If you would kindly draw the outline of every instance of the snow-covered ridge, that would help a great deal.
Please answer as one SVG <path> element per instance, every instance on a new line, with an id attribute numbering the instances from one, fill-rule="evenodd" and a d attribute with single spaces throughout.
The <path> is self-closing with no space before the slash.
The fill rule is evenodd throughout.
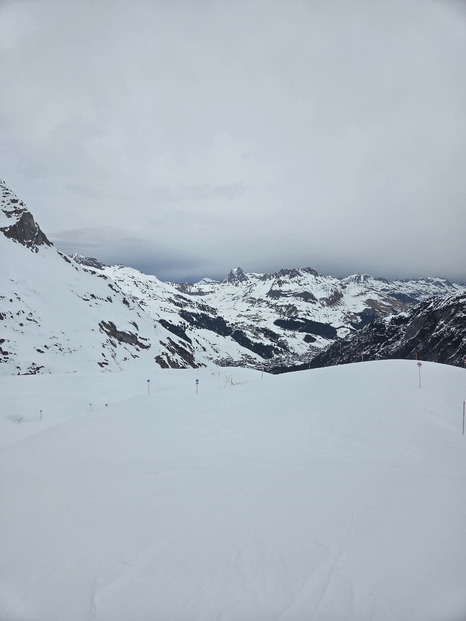
<path id="1" fill-rule="evenodd" d="M 205 364 L 207 360 L 201 353 L 194 358 L 193 347 L 152 319 L 139 304 L 131 302 L 115 281 L 110 279 L 104 274 L 79 265 L 57 251 L 45 237 L 24 204 L 3 183 L 2 188 L 2 216 L 9 226 L 0 227 L 0 255 L 2 259 L 0 298 L 0 374 L 18 374 L 72 372 L 95 369 L 116 371 L 138 361 L 162 367 L 191 367 Z"/>
<path id="2" fill-rule="evenodd" d="M 233 269 L 221 282 L 204 279 L 197 283 L 163 283 L 154 276 L 147 276 L 136 270 L 114 266 L 105 268 L 105 273 L 111 278 L 136 302 L 142 305 L 156 321 L 161 321 L 176 333 L 181 334 L 206 352 L 210 359 L 220 364 L 274 367 L 307 361 L 335 340 L 358 330 L 375 319 L 406 310 L 414 304 L 440 294 L 461 292 L 466 290 L 465 286 L 450 282 L 444 278 L 389 281 L 365 275 L 354 275 L 343 279 L 322 275 L 312 268 L 283 269 L 273 274 L 247 273 L 239 267 Z M 218 340 L 218 336 L 223 337 L 221 341 L 228 349 L 226 357 Z"/>
<path id="3" fill-rule="evenodd" d="M 283 269 L 275 273 L 248 273 L 240 268 L 234 268 L 221 282 L 204 279 L 195 284 L 185 283 L 172 283 L 176 287 L 183 290 L 187 285 L 191 294 L 201 294 L 213 293 L 227 289 L 226 285 L 250 291 L 262 283 L 274 283 L 268 289 L 273 291 L 275 287 L 289 293 L 293 291 L 301 292 L 306 288 L 311 289 L 315 297 L 322 298 L 328 297 L 329 292 L 345 291 L 356 295 L 366 291 L 372 291 L 383 294 L 410 298 L 411 303 L 418 302 L 434 296 L 454 293 L 459 291 L 466 290 L 466 284 L 453 283 L 444 278 L 432 278 L 398 279 L 392 281 L 364 274 L 355 274 L 341 278 L 328 275 L 322 275 L 309 266 L 305 268 Z"/>
<path id="4" fill-rule="evenodd" d="M 313 359 L 311 366 L 316 367 L 355 362 L 359 360 L 397 359 L 421 359 L 459 366 L 463 366 L 466 355 L 466 291 L 451 295 L 435 297 L 394 316 L 379 318 L 357 333 L 340 342 L 334 344 Z"/>

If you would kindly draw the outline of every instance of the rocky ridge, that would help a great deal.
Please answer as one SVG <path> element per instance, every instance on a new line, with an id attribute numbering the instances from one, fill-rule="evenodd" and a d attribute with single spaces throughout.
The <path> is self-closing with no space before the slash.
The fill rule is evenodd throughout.
<path id="1" fill-rule="evenodd" d="M 359 332 L 334 344 L 313 359 L 311 367 L 328 366 L 366 360 L 389 359 L 414 359 L 430 361 L 458 366 L 463 366 L 466 359 L 466 292 L 438 297 L 425 301 L 405 312 L 376 320 Z"/>

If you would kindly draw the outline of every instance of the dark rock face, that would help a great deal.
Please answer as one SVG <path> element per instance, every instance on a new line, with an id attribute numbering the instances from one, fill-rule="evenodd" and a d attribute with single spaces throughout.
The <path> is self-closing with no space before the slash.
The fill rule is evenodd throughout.
<path id="1" fill-rule="evenodd" d="M 25 211 L 21 215 L 15 224 L 1 229 L 5 236 L 11 238 L 32 250 L 37 251 L 38 246 L 45 245 L 52 246 L 52 244 L 47 238 L 35 221 L 33 217 L 29 212 Z"/>
<path id="2" fill-rule="evenodd" d="M 197 364 L 193 355 L 193 351 L 188 351 L 188 349 L 183 347 L 178 343 L 176 343 L 169 337 L 166 342 L 162 344 L 166 347 L 166 349 L 175 357 L 171 358 L 166 351 L 154 358 L 155 362 L 163 369 L 174 368 L 197 368 L 204 365 Z M 177 362 L 177 357 L 181 358 L 182 362 Z"/>
<path id="3" fill-rule="evenodd" d="M 160 319 L 159 322 L 163 327 L 177 336 L 181 338 L 187 342 L 191 345 L 192 341 L 190 337 L 187 336 L 185 328 L 181 325 L 172 324 L 172 323 L 164 319 Z"/>
<path id="4" fill-rule="evenodd" d="M 463 366 L 466 355 L 466 294 L 462 293 L 451 296 L 437 297 L 420 304 L 409 311 L 385 318 L 376 320 L 358 332 L 333 344 L 312 360 L 311 367 L 318 367 L 355 362 L 362 360 L 389 359 L 419 359 L 458 366 Z"/>
<path id="5" fill-rule="evenodd" d="M 151 347 L 150 343 L 145 343 L 141 341 L 135 333 L 122 331 L 118 330 L 113 322 L 109 321 L 101 321 L 99 324 L 100 329 L 104 332 L 110 337 L 114 339 L 120 343 L 124 343 L 138 347 L 142 349 L 148 349 Z"/>
<path id="6" fill-rule="evenodd" d="M 18 199 L 14 193 L 9 189 L 3 181 L 0 181 L 1 201 L 1 210 L 6 217 L 8 224 L 0 227 L 0 231 L 7 237 L 16 241 L 36 252 L 39 246 L 45 245 L 52 246 L 51 242 L 47 238 L 35 221 L 32 215 L 27 209 L 24 203 Z"/>

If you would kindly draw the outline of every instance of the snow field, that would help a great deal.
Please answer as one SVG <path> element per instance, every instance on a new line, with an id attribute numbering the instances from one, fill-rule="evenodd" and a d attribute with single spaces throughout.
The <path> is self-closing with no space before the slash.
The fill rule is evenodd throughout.
<path id="1" fill-rule="evenodd" d="M 2 448 L 0 454 L 0 548 L 0 619 L 7 621 L 128 621 L 132 620 L 318 621 L 459 621 L 466 617 L 466 495 L 466 439 L 461 434 L 463 401 L 466 397 L 465 370 L 424 362 L 420 389 L 415 361 L 385 361 L 342 366 L 278 376 L 242 369 L 154 370 L 141 367 L 119 373 L 0 377 Z"/>

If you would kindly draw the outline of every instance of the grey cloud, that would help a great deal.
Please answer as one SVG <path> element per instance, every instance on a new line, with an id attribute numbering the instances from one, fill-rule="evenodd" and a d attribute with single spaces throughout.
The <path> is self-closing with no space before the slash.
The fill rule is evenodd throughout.
<path id="1" fill-rule="evenodd" d="M 248 186 L 238 181 L 237 183 L 225 184 L 214 186 L 208 183 L 192 184 L 179 184 L 173 187 L 165 186 L 154 187 L 149 196 L 154 199 L 157 203 L 180 203 L 190 201 L 201 201 L 225 198 L 231 200 L 242 197 L 248 190 Z"/>
<path id="2" fill-rule="evenodd" d="M 311 265 L 324 272 L 376 271 L 381 275 L 439 274 L 465 280 L 466 250 L 461 238 L 465 227 L 466 178 L 463 172 L 466 155 L 466 16 L 464 5 L 454 0 L 292 2 L 199 0 L 195 2 L 79 0 L 67 3 L 42 1 L 0 4 L 0 58 L 2 62 L 2 98 L 0 102 L 0 163 L 3 177 L 27 203 L 50 238 L 98 251 L 120 263 L 139 260 L 149 266 L 151 251 L 159 264 L 176 266 L 176 272 L 206 270 L 198 276 L 218 274 L 238 264 L 252 271 L 267 271 L 284 266 Z"/>

